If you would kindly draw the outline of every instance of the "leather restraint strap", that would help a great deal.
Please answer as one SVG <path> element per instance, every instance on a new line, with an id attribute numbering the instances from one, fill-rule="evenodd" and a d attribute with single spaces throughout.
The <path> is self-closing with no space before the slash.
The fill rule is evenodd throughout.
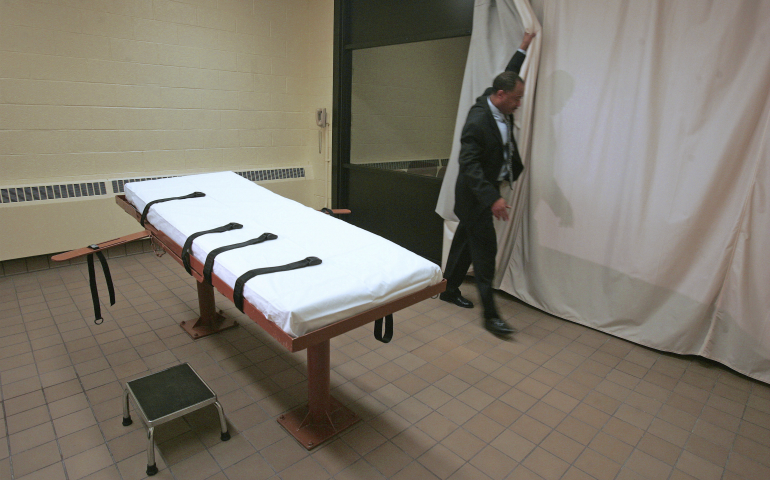
<path id="1" fill-rule="evenodd" d="M 189 236 L 186 240 L 182 249 L 181 258 L 183 262 L 183 265 L 188 274 L 192 275 L 192 270 L 190 262 L 190 258 L 193 241 L 197 238 L 203 235 L 213 233 L 221 233 L 242 228 L 244 227 L 240 224 L 231 221 L 231 223 L 212 229 L 195 233 Z"/>
<path id="2" fill-rule="evenodd" d="M 213 250 L 208 254 L 204 264 L 203 272 L 204 282 L 210 285 L 212 284 L 211 277 L 216 256 L 226 251 L 262 243 L 265 241 L 277 239 L 278 237 L 271 233 L 263 233 L 260 237 L 254 238 L 240 243 L 219 247 Z"/>
<path id="3" fill-rule="evenodd" d="M 103 321 L 100 305 L 98 292 L 95 275 L 94 261 L 93 257 L 94 253 L 87 254 L 87 260 L 89 275 L 89 282 L 94 309 L 95 319 L 94 323 L 100 325 Z M 96 251 L 95 253 L 100 261 L 108 288 L 111 306 L 115 304 L 115 292 L 109 268 L 106 259 L 101 251 Z M 89 247 L 92 248 L 99 248 L 95 244 Z"/>
<path id="4" fill-rule="evenodd" d="M 201 192 L 194 192 L 184 196 L 164 198 L 155 200 L 147 203 L 142 213 L 140 220 L 140 224 L 144 227 L 145 222 L 151 206 L 155 205 L 155 204 L 173 200 L 179 200 L 184 199 L 205 197 L 205 193 Z"/>
<path id="5" fill-rule="evenodd" d="M 251 270 L 245 273 L 238 278 L 235 283 L 233 297 L 235 306 L 242 312 L 244 312 L 243 307 L 244 300 L 243 293 L 244 287 L 247 281 L 258 275 L 273 273 L 277 272 L 293 270 L 322 264 L 322 260 L 316 257 L 308 257 L 303 260 L 280 266 L 260 268 Z"/>
<path id="6" fill-rule="evenodd" d="M 374 325 L 374 335 L 377 340 L 383 343 L 389 343 L 393 336 L 393 314 L 389 314 L 383 319 L 376 319 Z M 385 324 L 384 335 L 383 334 L 383 320 L 384 320 Z"/>

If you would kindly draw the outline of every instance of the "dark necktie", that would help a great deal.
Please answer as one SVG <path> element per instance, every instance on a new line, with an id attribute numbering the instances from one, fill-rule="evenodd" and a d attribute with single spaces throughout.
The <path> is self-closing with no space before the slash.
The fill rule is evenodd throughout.
<path id="1" fill-rule="evenodd" d="M 508 137 L 506 140 L 506 147 L 508 155 L 507 159 L 508 161 L 508 169 L 505 180 L 511 181 L 511 174 L 513 170 L 514 143 L 513 134 L 513 128 L 512 115 L 504 115 L 508 133 Z"/>

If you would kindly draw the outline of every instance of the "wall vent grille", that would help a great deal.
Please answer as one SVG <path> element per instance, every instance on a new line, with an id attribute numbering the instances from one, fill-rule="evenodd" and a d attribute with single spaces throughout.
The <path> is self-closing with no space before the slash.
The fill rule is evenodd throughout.
<path id="1" fill-rule="evenodd" d="M 106 185 L 111 182 L 112 194 L 124 194 L 125 183 L 174 177 L 177 175 L 166 176 L 123 179 L 116 179 L 105 181 L 86 182 L 63 184 L 51 184 L 31 186 L 14 186 L 0 187 L 0 204 L 14 204 L 52 200 L 70 199 L 103 196 L 108 194 Z M 305 168 L 297 167 L 295 168 L 284 168 L 260 170 L 241 171 L 235 173 L 254 182 L 288 179 L 305 178 Z"/>
<path id="2" fill-rule="evenodd" d="M 283 168 L 281 169 L 258 170 L 234 172 L 245 178 L 254 182 L 274 180 L 297 178 L 305 178 L 305 168 Z"/>
<path id="3" fill-rule="evenodd" d="M 114 194 L 120 194 L 124 193 L 124 187 L 126 183 L 153 180 L 168 178 L 176 177 L 176 175 L 169 176 L 149 177 L 141 178 L 121 179 L 117 179 L 111 180 L 112 188 Z"/>
<path id="4" fill-rule="evenodd" d="M 300 166 L 295 168 L 286 168 L 259 170 L 243 171 L 234 172 L 239 175 L 253 182 L 298 178 L 305 178 L 305 169 Z M 175 177 L 175 175 L 167 176 L 111 180 L 113 193 L 120 194 L 124 193 L 125 184 L 132 182 L 161 179 Z"/>
<path id="5" fill-rule="evenodd" d="M 12 187 L 4 187 L 0 188 L 0 203 L 5 204 L 51 200 L 56 200 L 77 198 L 99 196 L 107 195 L 105 182 L 100 181 L 98 182 L 90 182 L 63 184 L 56 184 L 32 186 Z"/>

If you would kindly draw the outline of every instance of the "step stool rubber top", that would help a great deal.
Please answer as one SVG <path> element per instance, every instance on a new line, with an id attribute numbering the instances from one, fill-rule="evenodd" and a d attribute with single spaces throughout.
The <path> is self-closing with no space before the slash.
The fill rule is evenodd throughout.
<path id="1" fill-rule="evenodd" d="M 190 408 L 205 402 L 213 403 L 216 398 L 215 394 L 188 364 L 184 363 L 138 379 L 127 382 L 129 390 L 149 422 L 154 422 L 165 417 Z"/>

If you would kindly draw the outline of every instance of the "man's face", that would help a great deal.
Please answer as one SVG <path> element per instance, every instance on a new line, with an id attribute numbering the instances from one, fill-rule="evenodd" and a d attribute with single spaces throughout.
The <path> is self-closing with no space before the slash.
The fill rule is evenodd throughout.
<path id="1" fill-rule="evenodd" d="M 497 93 L 500 100 L 500 104 L 498 108 L 500 112 L 506 115 L 511 114 L 520 106 L 524 91 L 524 84 L 520 82 L 517 82 L 516 86 L 513 90 L 507 91 L 502 90 Z"/>

